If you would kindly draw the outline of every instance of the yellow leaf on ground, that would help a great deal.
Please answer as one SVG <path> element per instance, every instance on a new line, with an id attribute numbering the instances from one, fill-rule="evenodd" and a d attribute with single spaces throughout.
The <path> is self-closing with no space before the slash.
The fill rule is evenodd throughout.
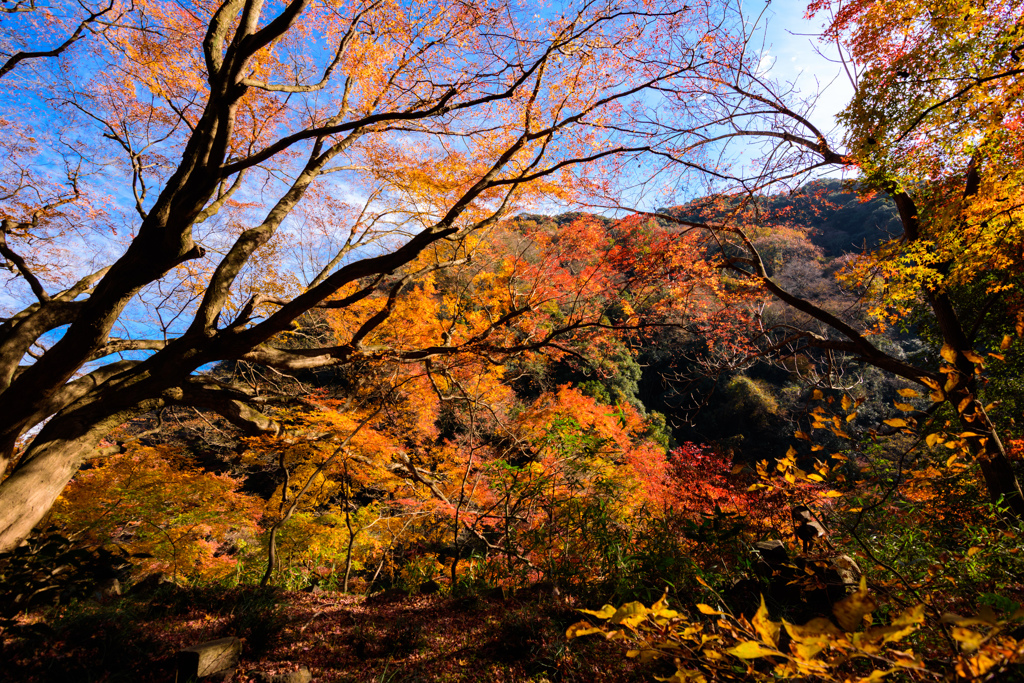
<path id="1" fill-rule="evenodd" d="M 641 602 L 630 602 L 617 609 L 610 619 L 610 622 L 614 624 L 622 624 L 631 627 L 635 626 L 646 617 L 649 611 Z"/>
<path id="2" fill-rule="evenodd" d="M 764 643 L 774 648 L 778 646 L 778 637 L 780 629 L 780 623 L 772 622 L 770 616 L 766 607 L 763 595 L 761 597 L 761 604 L 753 618 L 752 624 Z"/>
<path id="3" fill-rule="evenodd" d="M 765 647 L 761 644 L 755 641 L 746 641 L 728 650 L 728 653 L 743 659 L 753 659 L 761 657 L 779 654 L 775 649 Z"/>
<path id="4" fill-rule="evenodd" d="M 867 591 L 866 580 L 862 575 L 859 591 L 845 598 L 833 606 L 833 612 L 841 628 L 848 632 L 855 631 L 861 624 L 864 616 L 873 611 L 878 606 Z"/>
<path id="5" fill-rule="evenodd" d="M 952 636 L 960 645 L 961 649 L 965 652 L 970 653 L 976 651 L 985 638 L 984 634 L 972 630 L 961 626 L 954 626 L 951 631 Z"/>
<path id="6" fill-rule="evenodd" d="M 571 639 L 588 635 L 602 632 L 601 628 L 594 627 L 587 622 L 581 621 L 569 627 L 566 632 L 566 638 Z"/>

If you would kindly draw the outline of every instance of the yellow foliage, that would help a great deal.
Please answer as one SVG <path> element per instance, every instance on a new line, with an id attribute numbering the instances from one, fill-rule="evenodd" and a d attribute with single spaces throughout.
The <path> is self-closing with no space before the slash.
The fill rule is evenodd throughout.
<path id="1" fill-rule="evenodd" d="M 644 661 L 661 658 L 674 659 L 677 672 L 665 681 L 772 681 L 782 679 L 833 681 L 837 683 L 878 681 L 896 670 L 938 676 L 945 672 L 937 671 L 907 644 L 907 638 L 926 626 L 926 605 L 917 604 L 897 615 L 889 625 L 872 626 L 863 624 L 877 606 L 862 578 L 860 589 L 835 605 L 833 611 L 839 625 L 821 616 L 801 625 L 772 621 L 763 600 L 752 620 L 703 605 L 696 605 L 700 613 L 715 618 L 711 621 L 697 620 L 668 608 L 665 596 L 649 609 L 640 603 L 629 603 L 617 609 L 609 604 L 599 611 L 578 610 L 603 622 L 595 625 L 583 620 L 569 627 L 566 634 L 569 639 L 599 634 L 610 640 L 623 640 L 632 647 L 626 654 Z M 964 618 L 950 614 L 942 616 L 942 623 L 953 625 L 952 635 L 961 648 L 954 667 L 962 678 L 975 678 L 1024 659 L 1024 642 L 1006 633 L 1024 619 L 1024 609 L 999 620 L 987 607 L 978 618 Z M 788 646 L 780 647 L 782 628 L 788 636 Z M 768 666 L 751 667 L 751 660 L 764 660 Z"/>

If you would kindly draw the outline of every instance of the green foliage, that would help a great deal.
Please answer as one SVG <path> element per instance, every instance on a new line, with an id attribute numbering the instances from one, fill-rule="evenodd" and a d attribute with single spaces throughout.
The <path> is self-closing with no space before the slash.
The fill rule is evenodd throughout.
<path id="1" fill-rule="evenodd" d="M 756 424 L 761 424 L 778 411 L 778 403 L 764 382 L 759 382 L 743 375 L 739 375 L 730 380 L 725 387 L 726 396 L 736 414 L 744 416 Z"/>
<path id="2" fill-rule="evenodd" d="M 629 349 L 620 344 L 612 344 L 610 349 L 601 349 L 600 356 L 592 361 L 592 367 L 583 376 L 596 375 L 596 379 L 588 379 L 580 382 L 580 388 L 584 394 L 590 396 L 607 405 L 613 405 L 624 402 L 630 404 L 643 414 L 647 411 L 638 397 L 639 385 L 642 374 L 642 369 L 634 355 Z"/>
<path id="3" fill-rule="evenodd" d="M 833 540 L 849 552 L 862 552 L 863 544 L 868 544 L 875 561 L 865 565 L 875 584 L 885 586 L 891 595 L 910 602 L 929 594 L 934 604 L 948 610 L 963 611 L 973 608 L 983 595 L 997 596 L 1004 608 L 1024 600 L 1019 577 L 1024 574 L 1024 527 L 994 505 L 978 505 L 979 489 L 975 473 L 969 469 L 944 473 L 931 465 L 912 470 L 900 487 L 902 494 L 898 499 L 880 501 L 868 490 L 848 501 L 852 509 L 833 512 L 832 521 L 843 533 Z"/>

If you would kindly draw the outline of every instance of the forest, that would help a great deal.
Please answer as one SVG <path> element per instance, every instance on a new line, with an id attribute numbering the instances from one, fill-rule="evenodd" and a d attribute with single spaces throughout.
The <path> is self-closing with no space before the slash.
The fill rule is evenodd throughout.
<path id="1" fill-rule="evenodd" d="M 495 0 L 0 0 L 0 527 L 0 679 L 13 682 L 226 681 L 257 683 L 467 681 L 712 683 L 718 681 L 1024 681 L 1024 1 L 1010 0 L 815 0 L 805 7 L 817 61 L 835 67 L 850 95 L 837 113 L 828 111 L 827 73 L 788 77 L 775 56 L 772 4 L 725 0 L 559 0 L 546 5 Z"/>

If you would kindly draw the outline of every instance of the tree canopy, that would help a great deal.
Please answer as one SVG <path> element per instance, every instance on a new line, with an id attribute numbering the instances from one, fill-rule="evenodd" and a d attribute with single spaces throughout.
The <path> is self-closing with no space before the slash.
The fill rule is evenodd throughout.
<path id="1" fill-rule="evenodd" d="M 601 633 L 661 680 L 977 680 L 1007 673 L 1021 658 L 1024 493 L 1021 489 L 1023 302 L 1021 97 L 1024 8 L 1020 2 L 813 1 L 807 11 L 854 93 L 832 130 L 819 125 L 818 96 L 775 77 L 760 16 L 744 3 L 578 0 L 539 7 L 516 1 L 277 0 L 0 2 L 0 146 L 0 255 L 7 273 L 0 322 L 0 599 L 0 646 L 30 626 L 27 611 L 58 622 L 68 601 L 87 593 L 86 571 L 135 582 L 299 588 L 508 597 L 529 587 L 564 612 L 558 641 Z"/>

